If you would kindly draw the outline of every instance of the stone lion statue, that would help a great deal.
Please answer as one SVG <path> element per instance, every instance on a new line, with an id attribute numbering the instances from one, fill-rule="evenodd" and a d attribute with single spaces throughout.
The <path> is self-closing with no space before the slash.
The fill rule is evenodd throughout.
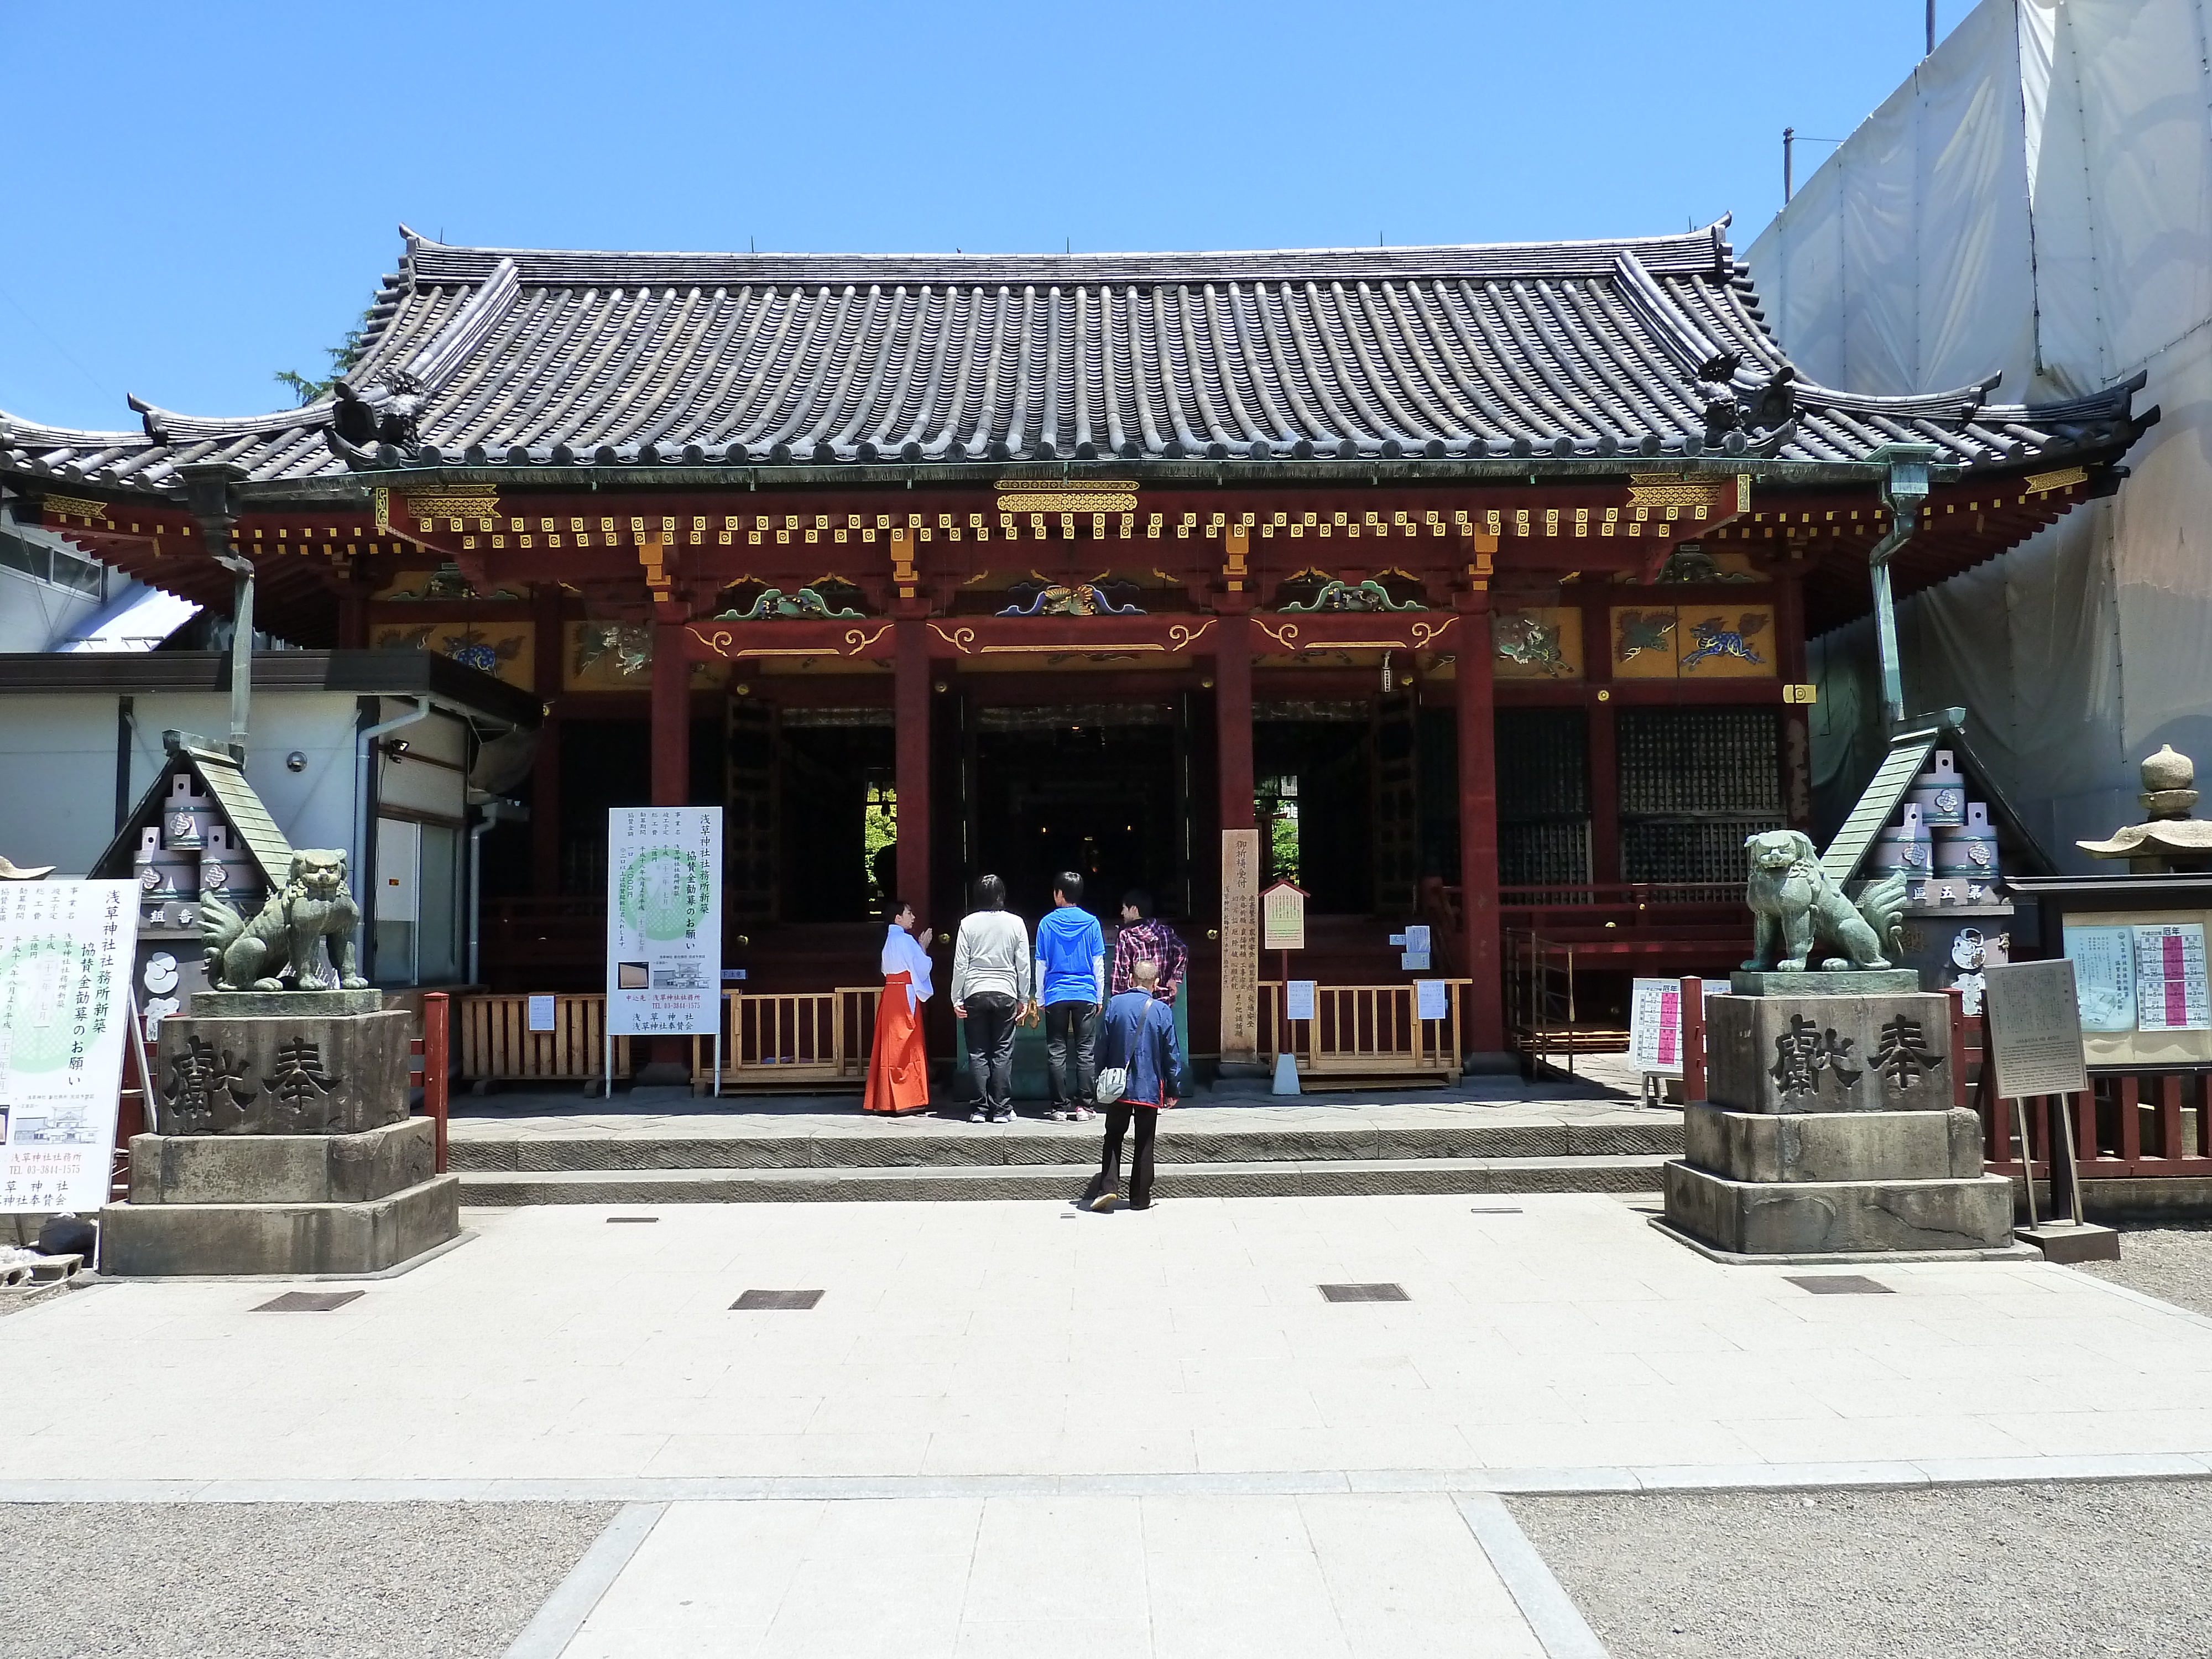
<path id="1" fill-rule="evenodd" d="M 1755 917 L 1754 957 L 1741 965 L 1747 971 L 1803 971 L 1820 941 L 1844 953 L 1820 963 L 1824 970 L 1880 969 L 1891 965 L 1883 951 L 1899 948 L 1899 921 L 1906 896 L 1906 880 L 1898 874 L 1870 884 L 1855 905 L 1821 868 L 1812 841 L 1795 830 L 1773 830 L 1751 835 L 1745 842 L 1748 863 L 1747 901 Z"/>
<path id="2" fill-rule="evenodd" d="M 198 908 L 210 983 L 219 990 L 281 991 L 283 975 L 289 975 L 301 990 L 362 989 L 368 985 L 358 970 L 355 933 L 362 916 L 348 886 L 346 854 L 335 850 L 295 850 L 285 884 L 250 921 L 219 899 L 204 899 Z M 325 940 L 331 974 L 326 974 L 321 958 Z"/>

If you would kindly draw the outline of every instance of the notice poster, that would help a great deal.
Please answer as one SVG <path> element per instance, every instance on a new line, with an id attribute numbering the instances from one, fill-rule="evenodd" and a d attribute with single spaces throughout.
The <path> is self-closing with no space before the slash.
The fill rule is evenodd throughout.
<path id="1" fill-rule="evenodd" d="M 2127 927 L 2077 927 L 2069 923 L 2065 927 L 2063 955 L 2075 963 L 2082 1030 L 2106 1032 L 2130 1031 L 2136 1029 L 2136 963 L 2132 929 Z"/>
<path id="2" fill-rule="evenodd" d="M 613 1036 L 705 1035 L 718 1030 L 717 1003 L 720 992 L 721 908 L 720 896 L 723 808 L 712 806 L 612 809 L 609 810 L 606 996 L 608 1032 Z"/>
<path id="3" fill-rule="evenodd" d="M 97 1211 L 107 1202 L 128 1009 L 128 981 L 137 949 L 135 885 L 126 881 L 0 883 L 0 1212 Z"/>
<path id="4" fill-rule="evenodd" d="M 1673 979 L 1635 978 L 1632 983 L 1631 1017 L 1631 1055 L 1639 1073 L 1680 1076 L 1682 1073 L 1680 981 Z"/>
<path id="5" fill-rule="evenodd" d="M 1449 1017 L 1448 981 L 1434 979 L 1422 979 L 1414 981 L 1417 1018 L 1425 1021 L 1443 1019 Z"/>
<path id="6" fill-rule="evenodd" d="M 1286 1018 L 1291 1021 L 1310 1021 L 1316 1018 L 1317 981 L 1310 980 L 1289 981 L 1286 988 Z"/>
<path id="7" fill-rule="evenodd" d="M 2203 925 L 2193 923 L 2136 925 L 2132 929 L 2135 957 L 2136 1029 L 2143 1031 L 2212 1030 L 2212 992 L 2208 988 Z"/>

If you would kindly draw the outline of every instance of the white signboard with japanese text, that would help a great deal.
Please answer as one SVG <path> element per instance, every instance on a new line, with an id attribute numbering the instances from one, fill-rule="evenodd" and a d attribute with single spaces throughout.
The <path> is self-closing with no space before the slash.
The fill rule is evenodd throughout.
<path id="1" fill-rule="evenodd" d="M 1681 1032 L 1680 980 L 1672 978 L 1637 978 L 1632 980 L 1630 1053 L 1639 1073 L 1680 1077 L 1684 1070 Z M 1701 987 L 1701 1001 L 1709 1005 L 1713 995 L 1728 991 L 1728 981 L 1705 979 Z"/>
<path id="2" fill-rule="evenodd" d="M 0 1212 L 95 1212 L 108 1200 L 137 915 L 133 883 L 125 881 L 0 883 Z"/>
<path id="3" fill-rule="evenodd" d="M 2204 926 L 2200 921 L 2136 925 L 2132 928 L 2136 981 L 2136 1022 L 2139 1030 L 2202 1030 L 2212 1026 L 2212 993 L 2208 992 Z"/>
<path id="4" fill-rule="evenodd" d="M 1638 1073 L 1680 1076 L 1682 1073 L 1680 980 L 1638 977 L 1632 980 L 1631 1015 L 1631 1053 Z"/>
<path id="5" fill-rule="evenodd" d="M 611 808 L 609 812 L 606 979 L 607 1030 L 610 1036 L 706 1035 L 719 1030 L 717 1004 L 720 993 L 722 807 Z"/>
<path id="6" fill-rule="evenodd" d="M 1305 893 L 1291 882 L 1278 881 L 1261 894 L 1262 950 L 1275 951 L 1305 949 Z"/>

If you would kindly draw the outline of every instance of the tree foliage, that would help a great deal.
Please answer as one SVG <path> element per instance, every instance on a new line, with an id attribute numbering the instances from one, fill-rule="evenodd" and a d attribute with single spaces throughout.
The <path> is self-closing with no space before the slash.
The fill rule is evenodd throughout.
<path id="1" fill-rule="evenodd" d="M 325 379 L 313 379 L 292 368 L 274 373 L 273 378 L 293 392 L 298 406 L 303 407 L 331 394 L 337 379 L 355 368 L 367 350 L 367 337 L 371 313 L 365 309 L 354 326 L 348 331 L 338 346 L 325 349 L 330 361 L 330 373 Z"/>

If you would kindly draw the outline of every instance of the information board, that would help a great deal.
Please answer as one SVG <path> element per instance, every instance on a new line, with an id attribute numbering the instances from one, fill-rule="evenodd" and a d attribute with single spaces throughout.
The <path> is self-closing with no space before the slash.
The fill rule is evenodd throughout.
<path id="1" fill-rule="evenodd" d="M 1631 1055 L 1639 1073 L 1680 1076 L 1683 1071 L 1681 1034 L 1681 982 L 1676 979 L 1637 978 L 1632 981 L 1631 1018 Z"/>
<path id="2" fill-rule="evenodd" d="M 1310 1021 L 1316 1018 L 1317 981 L 1310 980 L 1295 980 L 1287 982 L 1285 995 L 1286 1008 L 1285 1018 L 1292 1021 Z"/>
<path id="3" fill-rule="evenodd" d="M 606 981 L 607 1032 L 611 1036 L 706 1035 L 719 1030 L 717 1005 L 720 992 L 722 808 L 688 806 L 609 809 Z"/>
<path id="4" fill-rule="evenodd" d="M 2200 921 L 2136 925 L 2134 932 L 2136 1028 L 2142 1030 L 2203 1030 L 2212 1026 L 2212 996 L 2208 996 L 2204 926 Z"/>
<path id="5" fill-rule="evenodd" d="M 95 1212 L 108 1201 L 125 1037 L 130 1021 L 126 998 L 137 939 L 134 884 L 125 881 L 0 883 L 0 1212 Z"/>
<path id="6" fill-rule="evenodd" d="M 2082 1030 L 2090 1031 L 2120 1032 L 2136 1029 L 2135 929 L 2114 926 L 2078 927 L 2069 922 L 2064 928 L 2063 956 L 2074 962 Z"/>
<path id="7" fill-rule="evenodd" d="M 1257 830 L 1222 830 L 1222 869 L 1220 1053 L 1223 1059 L 1238 1062 L 1255 1062 L 1258 1051 L 1257 997 L 1259 941 L 1260 845 Z"/>
<path id="8" fill-rule="evenodd" d="M 1262 949 L 1272 951 L 1305 949 L 1305 892 L 1291 883 L 1279 880 L 1261 894 Z"/>
<path id="9" fill-rule="evenodd" d="M 2064 958 L 1987 967 L 1984 1002 L 1990 1047 L 1986 1062 L 1995 1066 L 1996 1092 L 2008 1099 L 2084 1091 L 2088 1088 L 2074 962 Z"/>

